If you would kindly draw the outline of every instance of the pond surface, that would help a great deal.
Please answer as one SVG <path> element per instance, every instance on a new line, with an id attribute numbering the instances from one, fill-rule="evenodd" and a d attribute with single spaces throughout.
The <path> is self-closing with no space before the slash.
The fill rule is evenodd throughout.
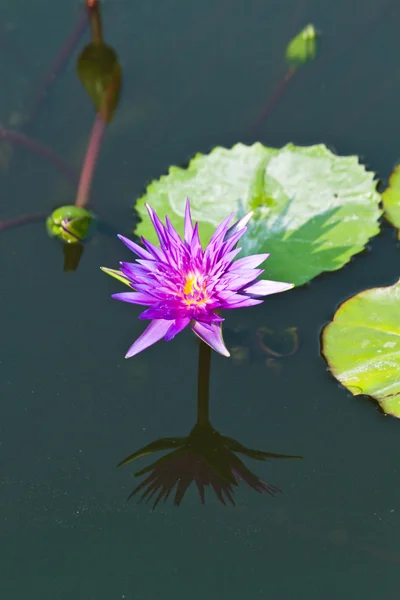
<path id="1" fill-rule="evenodd" d="M 226 341 L 241 339 L 257 347 L 256 332 L 261 326 L 280 331 L 291 326 L 298 329 L 300 349 L 290 357 L 271 360 L 260 351 L 246 354 L 242 361 L 212 355 L 209 408 L 215 429 L 253 449 L 304 456 L 302 461 L 244 462 L 258 477 L 284 490 L 274 498 L 241 485 L 235 492 L 236 507 L 224 507 L 209 490 L 204 507 L 192 485 L 178 509 L 171 498 L 152 512 L 152 505 L 125 499 L 138 483 L 133 474 L 157 458 L 149 456 L 118 470 L 117 462 L 157 438 L 186 436 L 196 421 L 198 343 L 187 330 L 167 346 L 161 342 L 131 360 L 123 359 L 127 348 L 141 332 L 140 308 L 115 302 L 109 296 L 122 287 L 99 271 L 101 265 L 112 267 L 132 257 L 115 237 L 96 235 L 86 247 L 77 272 L 64 274 L 62 249 L 39 223 L 5 231 L 0 234 L 0 296 L 2 321 L 0 446 L 1 452 L 0 530 L 1 546 L 1 595 L 8 600 L 36 599 L 133 600 L 227 598 L 321 599 L 398 598 L 400 547 L 399 422 L 383 415 L 366 397 L 354 398 L 333 379 L 320 355 L 319 335 L 340 302 L 364 288 L 395 283 L 398 277 L 399 250 L 393 229 L 382 223 L 382 233 L 346 267 L 287 294 L 269 297 L 262 305 L 226 315 Z M 205 0 L 199 4 L 180 0 L 150 0 L 140 3 L 111 0 L 102 7 L 105 37 L 118 53 L 125 79 L 120 106 L 105 135 L 92 191 L 92 206 L 102 219 L 127 236 L 134 226 L 132 206 L 150 181 L 175 164 L 183 166 L 197 152 L 207 153 L 212 147 L 259 140 L 269 146 L 324 143 L 341 155 L 356 154 L 384 180 L 400 157 L 398 40 L 399 4 L 388 0 L 339 1 L 301 0 Z M 0 121 L 4 127 L 15 128 L 35 97 L 44 74 L 80 18 L 81 4 L 1 0 L 1 77 Z M 89 36 L 87 31 L 67 65 L 58 74 L 33 121 L 19 129 L 48 145 L 79 171 L 95 114 L 75 74 L 76 56 Z M 21 147 L 1 148 L 1 220 L 74 202 L 76 189 L 41 158 Z M 310 21 L 323 33 L 319 58 L 297 73 L 256 136 L 248 140 L 248 129 L 267 103 L 285 73 L 284 52 L 288 40 Z"/>

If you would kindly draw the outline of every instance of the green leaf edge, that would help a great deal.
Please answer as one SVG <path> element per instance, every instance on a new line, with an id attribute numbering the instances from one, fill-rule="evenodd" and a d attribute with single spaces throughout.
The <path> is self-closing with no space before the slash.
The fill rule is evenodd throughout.
<path id="1" fill-rule="evenodd" d="M 397 238 L 400 239 L 400 163 L 394 167 L 394 168 L 389 178 L 387 187 L 381 195 L 384 212 L 384 218 L 397 229 Z"/>
<path id="2" fill-rule="evenodd" d="M 229 152 L 239 147 L 254 148 L 265 150 L 271 154 L 266 163 L 275 155 L 287 149 L 291 150 L 301 149 L 307 151 L 315 151 L 329 156 L 334 158 L 336 157 L 355 162 L 365 173 L 371 175 L 371 184 L 375 184 L 373 193 L 379 200 L 376 205 L 377 215 L 374 230 L 371 223 L 371 232 L 366 240 L 364 245 L 358 244 L 354 244 L 354 251 L 344 264 L 325 269 L 312 278 L 304 281 L 295 285 L 295 287 L 301 287 L 324 273 L 340 270 L 347 264 L 358 254 L 364 251 L 370 240 L 381 232 L 380 221 L 383 211 L 381 207 L 382 197 L 377 189 L 378 181 L 376 177 L 376 172 L 367 170 L 365 164 L 361 162 L 359 155 L 339 155 L 333 152 L 323 143 L 302 146 L 289 142 L 281 147 L 277 148 L 266 146 L 260 142 L 256 142 L 250 145 L 238 142 L 229 148 L 220 145 L 213 147 L 209 153 L 205 153 L 197 152 L 189 161 L 186 167 L 180 167 L 176 165 L 170 166 L 165 174 L 161 175 L 158 179 L 153 179 L 147 186 L 143 194 L 134 203 L 133 208 L 138 216 L 133 233 L 139 237 L 138 229 L 143 220 L 140 211 L 144 213 L 147 196 L 153 192 L 157 193 L 157 187 L 164 184 L 164 181 L 170 176 L 178 172 L 190 179 L 197 170 L 195 163 L 200 157 L 207 157 L 220 152 Z M 254 213 L 254 220 L 262 212 L 262 208 L 259 209 L 255 208 Z M 182 208 L 181 216 L 183 220 L 184 214 L 184 208 Z M 206 218 L 202 222 L 207 223 Z"/>
<path id="3" fill-rule="evenodd" d="M 330 328 L 332 326 L 337 323 L 340 317 L 340 313 L 344 310 L 347 304 L 355 298 L 359 298 L 369 294 L 369 293 L 383 288 L 387 289 L 394 288 L 400 285 L 400 277 L 394 284 L 387 286 L 379 286 L 363 290 L 343 301 L 336 310 L 332 320 L 323 328 L 320 337 L 321 354 L 327 364 L 332 375 L 339 383 L 341 385 L 354 396 L 364 395 L 376 401 L 379 407 L 385 415 L 389 415 L 399 419 L 400 415 L 394 413 L 385 409 L 383 403 L 388 396 L 378 397 L 372 394 L 368 394 L 355 386 L 348 386 L 342 381 L 329 360 L 324 350 L 325 346 L 325 339 Z"/>

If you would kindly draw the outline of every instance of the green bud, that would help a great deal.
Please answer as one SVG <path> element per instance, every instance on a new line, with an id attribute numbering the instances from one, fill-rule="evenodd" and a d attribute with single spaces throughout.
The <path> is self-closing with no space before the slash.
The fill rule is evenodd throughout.
<path id="1" fill-rule="evenodd" d="M 78 58 L 77 67 L 78 75 L 82 84 L 92 101 L 94 105 L 96 112 L 101 114 L 106 122 L 111 121 L 115 110 L 118 104 L 122 82 L 122 71 L 118 61 L 118 57 L 113 48 L 103 43 L 98 44 L 92 43 L 85 47 Z"/>
<path id="2" fill-rule="evenodd" d="M 92 213 L 85 209 L 73 205 L 71 206 L 65 206 L 58 208 L 47 218 L 46 223 L 47 230 L 50 237 L 56 237 L 68 244 L 73 244 L 81 242 L 88 237 L 90 226 L 93 222 L 94 217 Z"/>
<path id="3" fill-rule="evenodd" d="M 315 28 L 312 24 L 308 24 L 300 33 L 291 40 L 287 47 L 286 54 L 286 60 L 291 67 L 297 68 L 316 58 L 318 47 L 318 34 Z"/>

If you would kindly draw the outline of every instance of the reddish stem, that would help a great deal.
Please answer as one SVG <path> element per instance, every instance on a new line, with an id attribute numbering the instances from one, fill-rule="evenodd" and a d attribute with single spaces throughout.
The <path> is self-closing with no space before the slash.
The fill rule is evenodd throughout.
<path id="1" fill-rule="evenodd" d="M 104 43 L 103 40 L 102 24 L 100 12 L 100 8 L 97 2 L 93 2 L 88 4 L 88 11 L 90 23 L 91 31 L 91 38 L 92 44 L 99 45 Z"/>
<path id="2" fill-rule="evenodd" d="M 49 162 L 68 179 L 75 185 L 77 180 L 77 175 L 75 170 L 71 167 L 49 147 L 21 133 L 12 130 L 0 129 L 0 140 L 2 139 L 23 147 L 39 155 L 44 158 Z"/>
<path id="3" fill-rule="evenodd" d="M 37 93 L 36 93 L 29 111 L 28 122 L 34 120 L 42 105 L 42 104 L 49 92 L 49 88 L 59 73 L 67 63 L 82 37 L 88 24 L 89 11 L 87 5 L 85 8 L 77 24 L 66 41 L 44 77 L 39 84 Z"/>
<path id="4" fill-rule="evenodd" d="M 43 214 L 36 214 L 32 215 L 25 215 L 6 221 L 0 222 L 0 232 L 4 231 L 7 229 L 20 226 L 27 224 L 38 222 L 42 222 L 46 220 L 47 215 Z"/>
<path id="5" fill-rule="evenodd" d="M 251 127 L 249 131 L 249 136 L 253 137 L 257 134 L 259 129 L 262 124 L 268 117 L 275 107 L 278 102 L 285 92 L 296 71 L 295 67 L 291 66 L 286 73 L 282 81 L 280 81 L 268 103 L 254 122 Z"/>
<path id="6" fill-rule="evenodd" d="M 106 126 L 106 123 L 100 115 L 97 115 L 93 126 L 83 165 L 81 173 L 77 195 L 75 205 L 79 207 L 83 207 L 88 203 L 91 185 L 97 160 Z"/>

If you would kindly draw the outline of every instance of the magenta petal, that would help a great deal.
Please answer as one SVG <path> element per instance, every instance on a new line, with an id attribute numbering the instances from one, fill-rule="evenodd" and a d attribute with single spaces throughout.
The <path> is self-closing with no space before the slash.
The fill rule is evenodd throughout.
<path id="1" fill-rule="evenodd" d="M 196 222 L 193 232 L 190 244 L 192 256 L 196 257 L 202 250 L 201 244 L 198 231 L 198 223 Z"/>
<path id="2" fill-rule="evenodd" d="M 224 239 L 220 240 L 223 241 L 227 238 L 222 236 L 226 236 L 226 233 L 228 229 L 228 226 L 234 215 L 234 213 L 232 213 L 227 217 L 225 218 L 223 222 L 219 225 L 213 234 L 211 238 L 209 243 L 211 244 L 215 244 L 215 243 L 221 241 L 218 239 L 221 237 Z"/>
<path id="3" fill-rule="evenodd" d="M 245 229 L 253 214 L 253 210 L 246 215 L 238 221 L 230 228 L 227 231 L 224 238 L 224 241 L 226 241 L 232 237 L 233 235 L 242 230 Z"/>
<path id="4" fill-rule="evenodd" d="M 246 228 L 243 229 L 236 232 L 226 240 L 224 242 L 222 245 L 220 252 L 220 258 L 222 258 L 228 254 L 236 245 L 240 238 L 245 232 Z"/>
<path id="5" fill-rule="evenodd" d="M 165 260 L 165 256 L 163 250 L 159 248 L 149 241 L 142 237 L 141 239 L 143 244 L 149 252 L 149 255 L 153 257 L 152 258 L 162 262 Z"/>
<path id="6" fill-rule="evenodd" d="M 147 328 L 143 333 L 134 343 L 129 349 L 124 358 L 129 358 L 136 355 L 142 351 L 155 343 L 164 337 L 171 325 L 171 321 L 159 319 L 151 322 Z"/>
<path id="7" fill-rule="evenodd" d="M 111 297 L 118 300 L 125 302 L 142 305 L 150 305 L 158 301 L 158 299 L 148 294 L 137 292 L 125 292 L 121 293 L 117 293 L 112 295 Z"/>
<path id="8" fill-rule="evenodd" d="M 192 237 L 193 233 L 193 229 L 191 213 L 190 208 L 190 201 L 188 197 L 186 200 L 185 212 L 184 221 L 184 238 L 186 243 L 190 244 L 191 242 Z"/>
<path id="9" fill-rule="evenodd" d="M 174 321 L 173 321 L 165 336 L 165 341 L 169 341 L 172 339 L 186 327 L 190 324 L 190 319 L 188 318 L 181 318 Z"/>
<path id="10" fill-rule="evenodd" d="M 195 334 L 213 349 L 217 352 L 229 358 L 230 354 L 225 345 L 222 336 L 222 329 L 221 324 L 216 324 L 212 323 L 206 326 L 198 322 L 192 322 L 191 327 Z"/>
<path id="11" fill-rule="evenodd" d="M 222 307 L 224 310 L 231 309 L 241 308 L 253 306 L 260 304 L 264 302 L 263 300 L 250 297 L 244 299 L 237 302 L 231 303 L 228 301 L 222 304 Z"/>
<path id="12" fill-rule="evenodd" d="M 258 296 L 263 296 L 281 292 L 285 291 L 294 287 L 294 284 L 282 282 L 266 280 L 261 280 L 242 291 L 245 293 Z"/>
<path id="13" fill-rule="evenodd" d="M 126 356 L 133 356 L 163 337 L 169 341 L 188 325 L 202 340 L 224 356 L 230 355 L 223 341 L 219 312 L 220 308 L 239 308 L 262 303 L 261 297 L 289 289 L 294 286 L 288 283 L 268 281 L 256 281 L 263 271 L 259 266 L 269 255 L 265 254 L 246 257 L 233 262 L 239 252 L 238 241 L 246 232 L 251 212 L 229 228 L 232 216 L 227 217 L 217 228 L 203 252 L 199 235 L 198 224 L 193 225 L 189 199 L 187 199 L 184 216 L 184 238 L 180 236 L 166 215 L 165 226 L 151 207 L 146 205 L 150 219 L 159 239 L 158 246 L 143 238 L 141 246 L 120 235 L 120 239 L 138 256 L 133 263 L 121 262 L 121 281 L 129 284 L 132 291 L 112 295 L 115 299 L 135 304 L 144 305 L 145 309 L 138 318 L 152 320 L 147 329 L 130 348 Z"/>
<path id="14" fill-rule="evenodd" d="M 256 279 L 259 275 L 263 273 L 263 269 L 253 269 L 248 272 L 244 270 L 242 275 L 237 274 L 229 275 L 225 275 L 220 279 L 220 284 L 230 290 L 235 292 L 241 290 L 247 286 Z"/>
<path id="15" fill-rule="evenodd" d="M 167 236 L 165 227 L 158 217 L 154 210 L 146 203 L 145 205 L 155 230 L 159 239 L 161 245 L 165 246 L 167 243 Z"/>
<path id="16" fill-rule="evenodd" d="M 121 235 L 118 235 L 118 238 L 132 251 L 139 256 L 144 259 L 149 259 L 154 260 L 154 257 L 147 251 L 134 242 L 125 237 Z"/>
<path id="17" fill-rule="evenodd" d="M 257 267 L 265 261 L 269 256 L 269 254 L 260 254 L 258 255 L 254 255 L 241 258 L 232 263 L 228 270 L 230 273 L 238 271 L 242 269 L 252 269 Z"/>
<path id="18" fill-rule="evenodd" d="M 176 243 L 179 248 L 183 247 L 183 243 L 179 235 L 173 226 L 171 222 L 168 217 L 167 215 L 166 217 L 166 222 L 167 228 L 170 238 L 170 242 L 172 241 L 176 242 Z"/>
<path id="19" fill-rule="evenodd" d="M 168 307 L 168 310 L 162 307 L 156 305 L 152 306 L 144 311 L 139 315 L 139 319 L 144 320 L 161 320 L 165 319 L 170 321 L 170 325 L 173 319 L 176 318 L 176 315 L 169 319 L 169 315 L 172 311 L 172 307 Z"/>

